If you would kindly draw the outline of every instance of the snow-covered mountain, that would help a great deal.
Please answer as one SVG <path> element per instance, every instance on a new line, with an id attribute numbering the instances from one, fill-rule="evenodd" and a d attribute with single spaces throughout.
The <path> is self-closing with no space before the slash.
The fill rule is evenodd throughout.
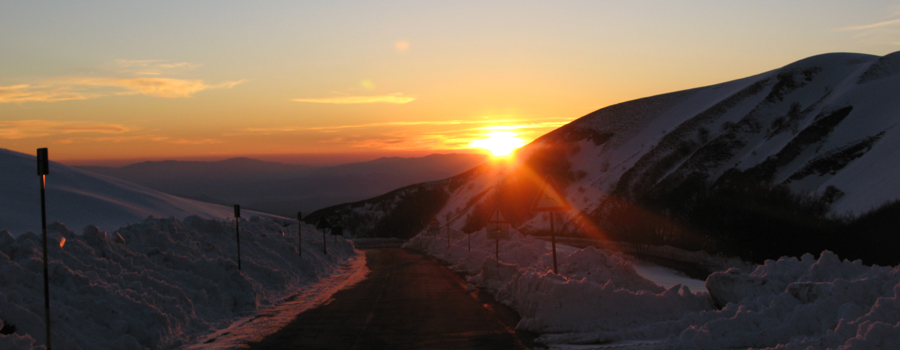
<path id="1" fill-rule="evenodd" d="M 140 223 L 149 216 L 182 218 L 192 215 L 220 219 L 233 218 L 233 209 L 229 207 L 176 197 L 123 181 L 72 168 L 52 161 L 46 182 L 47 224 L 59 221 L 77 230 L 92 224 L 103 230 L 112 230 L 130 223 Z M 0 195 L 0 230 L 8 230 L 15 236 L 27 231 L 40 232 L 41 228 L 39 187 L 40 181 L 36 171 L 36 156 L 0 149 Z M 247 212 L 251 215 L 272 216 L 265 214 Z M 52 160 L 52 148 L 49 154 Z"/>
<path id="2" fill-rule="evenodd" d="M 765 73 L 725 83 L 634 100 L 603 108 L 549 133 L 519 150 L 516 164 L 486 164 L 449 179 L 410 186 L 370 200 L 333 207 L 313 214 L 344 221 L 358 235 L 390 235 L 389 229 L 402 236 L 415 234 L 434 215 L 443 223 L 449 216 L 454 227 L 473 229 L 484 225 L 484 217 L 500 202 L 512 224 L 526 231 L 546 229 L 546 216 L 536 216 L 528 210 L 544 178 L 551 174 L 574 209 L 568 217 L 602 228 L 620 206 L 637 206 L 661 218 L 671 211 L 684 213 L 724 188 L 739 188 L 750 196 L 763 192 L 783 197 L 819 215 L 863 214 L 900 196 L 900 128 L 900 52 L 881 57 L 861 54 L 837 53 L 814 56 Z M 402 225 L 400 218 L 417 215 L 419 220 Z"/>

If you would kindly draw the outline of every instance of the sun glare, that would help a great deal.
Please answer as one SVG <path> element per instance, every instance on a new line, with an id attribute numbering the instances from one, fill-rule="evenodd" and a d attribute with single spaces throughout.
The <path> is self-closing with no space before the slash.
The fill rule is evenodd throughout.
<path id="1" fill-rule="evenodd" d="M 469 146 L 475 148 L 481 148 L 486 150 L 496 157 L 508 156 L 510 154 L 516 149 L 526 144 L 526 141 L 518 138 L 516 133 L 505 131 L 492 131 L 486 136 L 488 138 L 476 140 L 470 143 Z"/>

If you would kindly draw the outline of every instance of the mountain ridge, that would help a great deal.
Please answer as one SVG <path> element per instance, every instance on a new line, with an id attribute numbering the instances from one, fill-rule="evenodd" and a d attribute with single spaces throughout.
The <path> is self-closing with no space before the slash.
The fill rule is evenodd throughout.
<path id="1" fill-rule="evenodd" d="M 154 161 L 137 163 L 117 168 L 107 167 L 75 167 L 80 169 L 113 177 L 182 197 L 222 204 L 231 203 L 241 203 L 244 207 L 291 217 L 295 216 L 297 211 L 308 212 L 339 203 L 361 199 L 381 194 L 408 184 L 442 178 L 470 168 L 484 161 L 484 155 L 460 153 L 450 153 L 411 158 L 397 157 L 383 157 L 369 161 L 321 167 L 271 162 L 241 157 L 212 162 L 194 161 Z"/>

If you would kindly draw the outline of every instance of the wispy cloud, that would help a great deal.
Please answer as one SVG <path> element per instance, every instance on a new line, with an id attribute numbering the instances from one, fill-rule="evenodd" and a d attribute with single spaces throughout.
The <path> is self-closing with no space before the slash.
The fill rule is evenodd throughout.
<path id="1" fill-rule="evenodd" d="M 79 137 L 67 138 L 53 141 L 54 144 L 94 143 L 101 142 L 115 143 L 132 142 L 138 142 L 142 141 L 168 143 L 174 144 L 187 145 L 216 144 L 222 143 L 222 140 L 211 139 L 207 138 L 203 139 L 191 139 L 173 138 L 165 136 L 153 135 L 125 135 L 121 136 L 107 136 L 85 137 Z"/>
<path id="2" fill-rule="evenodd" d="M 548 131 L 570 122 L 572 118 L 504 118 L 498 119 L 455 120 L 435 121 L 409 121 L 370 123 L 315 127 L 288 127 L 246 128 L 237 133 L 227 134 L 222 136 L 269 135 L 281 133 L 307 133 L 320 134 L 326 137 L 317 142 L 329 144 L 337 144 L 354 148 L 382 149 L 387 150 L 432 149 L 469 149 L 472 142 L 486 137 L 492 131 L 502 130 L 515 132 L 524 139 L 533 139 Z"/>
<path id="3" fill-rule="evenodd" d="M 21 120 L 16 121 L 0 121 L 0 139 L 12 140 L 47 137 L 53 137 L 58 139 L 51 141 L 55 144 L 104 143 L 153 142 L 186 145 L 217 144 L 224 141 L 208 138 L 188 139 L 157 135 L 142 129 L 123 125 L 85 121 Z"/>
<path id="4" fill-rule="evenodd" d="M 853 33 L 853 38 L 872 45 L 886 45 L 893 46 L 900 45 L 900 41 L 896 40 L 900 35 L 900 14 L 894 14 L 891 19 L 869 24 L 855 26 L 851 26 L 840 28 L 839 31 Z"/>
<path id="5" fill-rule="evenodd" d="M 399 92 L 394 94 L 371 96 L 344 96 L 325 98 L 303 98 L 293 99 L 293 101 L 299 102 L 312 103 L 335 104 L 359 104 L 380 103 L 405 104 L 414 101 L 415 97 L 405 96 Z"/>
<path id="6" fill-rule="evenodd" d="M 329 126 L 311 127 L 297 127 L 293 126 L 261 128 L 244 128 L 242 133 L 229 134 L 236 135 L 249 133 L 268 134 L 287 132 L 316 131 L 323 132 L 332 132 L 349 129 L 357 129 L 387 127 L 420 126 L 464 126 L 472 130 L 501 130 L 532 129 L 553 128 L 561 126 L 571 122 L 572 118 L 546 118 L 542 119 L 530 118 L 527 119 L 516 118 L 503 119 L 463 120 L 425 121 L 406 121 L 353 124 Z"/>
<path id="7" fill-rule="evenodd" d="M 488 130 L 510 130 L 533 129 L 537 129 L 556 128 L 562 126 L 571 122 L 571 119 L 564 119 L 566 120 L 554 121 L 538 122 L 519 124 L 511 125 L 489 126 L 482 127 L 481 129 Z"/>
<path id="8" fill-rule="evenodd" d="M 842 30 L 849 31 L 861 31 L 865 30 L 883 28 L 896 26 L 900 26 L 900 18 L 896 19 L 885 21 L 864 25 L 856 26 L 852 26 L 841 28 Z"/>
<path id="9" fill-rule="evenodd" d="M 92 99 L 109 96 L 134 95 L 142 95 L 165 98 L 183 98 L 190 97 L 199 92 L 211 89 L 227 89 L 244 82 L 244 80 L 230 81 L 217 84 L 210 84 L 198 79 L 183 79 L 160 76 L 179 70 L 192 69 L 200 65 L 186 62 L 175 62 L 159 60 L 118 60 L 114 62 L 118 69 L 105 76 L 75 76 L 46 78 L 38 81 L 0 87 L 0 103 L 49 102 Z"/>
<path id="10" fill-rule="evenodd" d="M 165 60 L 135 60 L 119 59 L 114 61 L 117 67 L 125 72 L 132 73 L 139 75 L 162 75 L 165 71 L 180 70 L 191 70 L 199 67 L 202 65 L 188 62 L 177 62 Z"/>
<path id="11" fill-rule="evenodd" d="M 0 121 L 0 139 L 8 139 L 10 140 L 43 137 L 53 135 L 81 133 L 120 134 L 129 132 L 133 129 L 119 124 L 110 124 L 82 121 L 59 121 L 37 120 L 20 120 L 16 121 Z"/>
<path id="12" fill-rule="evenodd" d="M 38 101 L 45 102 L 51 102 L 71 100 L 81 100 L 103 96 L 101 94 L 78 91 L 72 91 L 71 88 L 62 86 L 40 85 L 20 84 L 9 86 L 0 86 L 0 103 L 6 103 L 17 102 L 17 103 Z"/>
<path id="13" fill-rule="evenodd" d="M 243 82 L 243 80 L 223 83 L 214 85 L 209 85 L 200 80 L 189 80 L 170 78 L 147 77 L 131 78 L 103 77 L 67 77 L 47 80 L 39 84 L 23 84 L 8 86 L 0 86 L 0 103 L 45 102 L 51 102 L 71 100 L 83 100 L 111 96 L 140 94 L 150 96 L 168 98 L 185 98 L 207 89 L 230 88 Z"/>

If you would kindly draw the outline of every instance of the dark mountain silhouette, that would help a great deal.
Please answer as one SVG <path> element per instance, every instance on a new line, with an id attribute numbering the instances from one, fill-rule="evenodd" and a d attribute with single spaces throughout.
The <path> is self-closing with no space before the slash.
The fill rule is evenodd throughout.
<path id="1" fill-rule="evenodd" d="M 297 211 L 309 212 L 329 205 L 371 197 L 413 183 L 443 178 L 471 168 L 484 161 L 484 156 L 472 154 L 435 154 L 424 157 L 414 158 L 387 157 L 370 161 L 325 167 L 277 163 L 245 158 L 236 158 L 213 162 L 191 161 L 158 161 L 137 163 L 119 168 L 105 167 L 77 167 L 82 169 L 139 184 L 156 190 L 188 198 L 221 204 L 233 204 L 238 203 L 247 208 L 294 218 Z"/>

